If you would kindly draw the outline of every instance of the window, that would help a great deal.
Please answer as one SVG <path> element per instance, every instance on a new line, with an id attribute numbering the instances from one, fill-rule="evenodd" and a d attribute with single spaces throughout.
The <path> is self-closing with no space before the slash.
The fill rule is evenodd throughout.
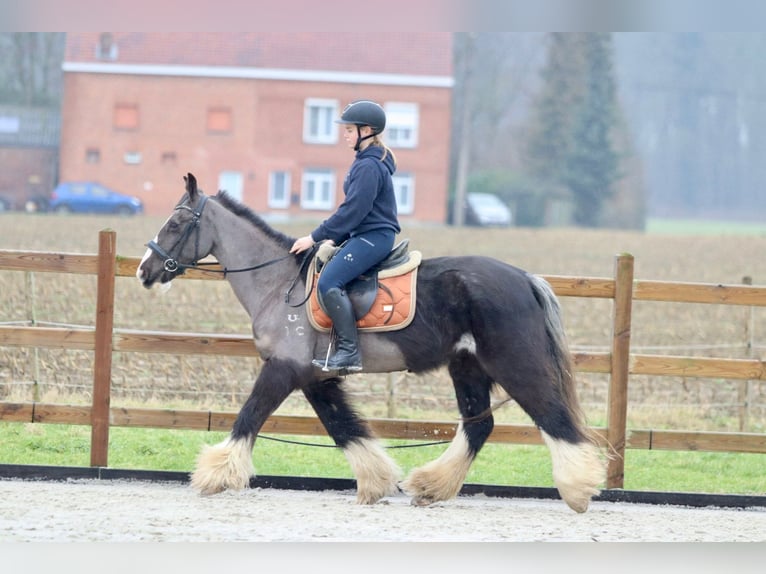
<path id="1" fill-rule="evenodd" d="M 114 128 L 120 130 L 137 130 L 139 126 L 139 107 L 135 104 L 125 104 L 119 103 L 115 105 L 113 119 Z"/>
<path id="2" fill-rule="evenodd" d="M 118 49 L 117 45 L 114 41 L 113 33 L 105 32 L 100 34 L 99 38 L 99 42 L 96 48 L 96 57 L 101 60 L 116 60 L 118 56 Z"/>
<path id="3" fill-rule="evenodd" d="M 394 102 L 389 102 L 385 104 L 386 117 L 387 115 L 386 128 L 384 134 L 386 142 L 390 147 L 413 148 L 417 146 L 418 138 L 419 111 L 417 104 L 412 103 Z"/>
<path id="4" fill-rule="evenodd" d="M 129 151 L 124 154 L 123 158 L 125 163 L 131 165 L 137 165 L 141 164 L 142 160 L 142 154 L 137 151 Z"/>
<path id="5" fill-rule="evenodd" d="M 301 206 L 305 209 L 310 209 L 329 210 L 333 208 L 334 202 L 335 176 L 331 170 L 321 169 L 310 169 L 303 172 Z"/>
<path id="6" fill-rule="evenodd" d="M 0 116 L 0 133 L 9 134 L 15 134 L 19 132 L 20 128 L 20 118 L 13 116 Z"/>
<path id="7" fill-rule="evenodd" d="M 86 163 L 92 164 L 96 164 L 100 163 L 100 148 L 87 148 L 86 151 Z"/>
<path id="8" fill-rule="evenodd" d="M 307 99 L 305 103 L 304 112 L 304 117 L 303 138 L 305 143 L 328 144 L 335 144 L 338 140 L 338 132 L 337 125 L 333 122 L 337 117 L 338 104 L 336 100 L 316 99 Z"/>
<path id="9" fill-rule="evenodd" d="M 397 205 L 397 210 L 399 214 L 412 214 L 414 210 L 414 176 L 407 174 L 395 174 L 392 178 Z"/>
<path id="10" fill-rule="evenodd" d="M 289 207 L 290 201 L 290 173 L 286 171 L 275 171 L 270 174 L 269 182 L 268 201 L 269 208 L 285 208 Z"/>
<path id="11" fill-rule="evenodd" d="M 243 175 L 241 172 L 229 171 L 224 171 L 219 174 L 218 189 L 226 191 L 229 196 L 241 202 L 243 195 Z"/>
<path id="12" fill-rule="evenodd" d="M 165 151 L 167 152 L 162 152 L 161 157 L 161 163 L 164 165 L 177 165 L 177 156 L 176 152 L 172 151 Z"/>
<path id="13" fill-rule="evenodd" d="M 209 108 L 207 114 L 207 131 L 211 133 L 229 133 L 232 129 L 232 116 L 230 108 Z"/>
<path id="14" fill-rule="evenodd" d="M 96 198 L 107 198 L 111 195 L 109 191 L 101 186 L 96 184 L 94 184 L 91 189 L 91 195 Z"/>

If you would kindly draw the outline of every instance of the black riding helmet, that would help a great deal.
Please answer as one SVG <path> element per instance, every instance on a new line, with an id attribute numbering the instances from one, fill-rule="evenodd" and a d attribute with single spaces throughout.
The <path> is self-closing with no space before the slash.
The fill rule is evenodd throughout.
<path id="1" fill-rule="evenodd" d="M 352 124 L 357 126 L 357 141 L 353 150 L 358 151 L 361 142 L 364 140 L 379 134 L 384 130 L 386 123 L 386 115 L 384 110 L 378 103 L 368 100 L 357 100 L 347 105 L 344 109 L 340 119 L 335 122 L 341 124 Z M 360 126 L 370 126 L 374 132 L 370 135 L 365 137 L 361 137 Z"/>

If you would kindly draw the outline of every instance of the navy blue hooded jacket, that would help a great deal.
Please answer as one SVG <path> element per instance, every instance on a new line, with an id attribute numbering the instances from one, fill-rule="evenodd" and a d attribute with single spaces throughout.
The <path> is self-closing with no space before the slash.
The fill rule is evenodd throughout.
<path id="1" fill-rule="evenodd" d="M 375 229 L 388 228 L 397 233 L 401 230 L 397 218 L 397 208 L 391 175 L 394 173 L 396 166 L 390 153 L 382 160 L 384 148 L 376 145 L 371 145 L 363 150 L 358 151 L 343 184 L 344 200 L 333 214 L 310 234 L 316 243 L 329 238 L 339 245 L 351 236 Z"/>

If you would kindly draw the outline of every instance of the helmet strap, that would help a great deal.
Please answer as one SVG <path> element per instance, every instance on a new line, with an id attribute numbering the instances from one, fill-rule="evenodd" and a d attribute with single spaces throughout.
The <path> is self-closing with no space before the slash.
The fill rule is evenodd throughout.
<path id="1" fill-rule="evenodd" d="M 365 140 L 371 138 L 376 137 L 377 133 L 373 131 L 372 133 L 366 136 L 361 136 L 361 126 L 357 124 L 356 126 L 357 130 L 357 139 L 356 143 L 354 147 L 354 151 L 359 151 L 361 143 Z"/>

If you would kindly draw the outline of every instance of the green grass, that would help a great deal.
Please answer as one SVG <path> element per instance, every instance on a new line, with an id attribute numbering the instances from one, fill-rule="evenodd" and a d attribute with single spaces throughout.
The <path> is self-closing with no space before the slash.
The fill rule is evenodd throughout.
<path id="1" fill-rule="evenodd" d="M 744 222 L 698 219 L 648 218 L 646 226 L 646 232 L 652 234 L 681 235 L 749 235 L 766 236 L 766 223 Z"/>
<path id="2" fill-rule="evenodd" d="M 699 492 L 761 495 L 766 493 L 765 457 L 760 454 L 629 450 L 626 454 L 624 487 L 629 490 L 680 492 Z M 224 439 L 227 433 L 156 429 L 116 428 L 110 429 L 109 467 L 126 469 L 192 471 L 196 457 L 203 444 L 213 444 Z M 0 463 L 64 466 L 89 466 L 90 427 L 84 426 L 0 423 Z M 466 483 L 552 487 L 550 459 L 547 448 L 540 446 L 487 444 L 474 463 Z M 273 441 L 262 437 L 257 441 L 253 459 L 259 475 L 353 478 L 343 453 L 339 449 L 299 445 Z M 447 445 L 437 445 L 412 448 L 397 448 L 388 451 L 405 472 L 439 456 Z M 327 437 L 274 436 L 285 440 L 332 445 Z M 389 446 L 412 444 L 404 441 L 384 441 Z"/>

